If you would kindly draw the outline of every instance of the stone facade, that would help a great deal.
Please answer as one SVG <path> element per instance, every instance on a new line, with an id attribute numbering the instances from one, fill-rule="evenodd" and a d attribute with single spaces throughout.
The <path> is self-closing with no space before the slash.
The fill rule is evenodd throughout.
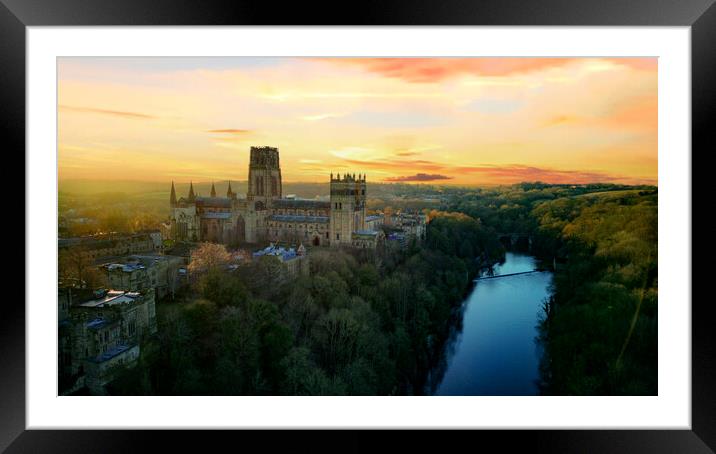
<path id="1" fill-rule="evenodd" d="M 249 169 L 248 193 L 245 198 L 239 198 L 229 185 L 226 197 L 217 197 L 213 185 L 211 197 L 197 197 L 191 183 L 187 197 L 177 198 L 173 182 L 170 195 L 172 239 L 180 241 L 207 241 L 228 244 L 253 243 L 265 241 L 284 241 L 308 244 L 315 246 L 353 246 L 353 236 L 355 232 L 368 230 L 366 223 L 366 175 L 344 174 L 330 177 L 330 201 L 283 198 L 279 152 L 277 148 L 267 147 L 251 147 Z"/>
<path id="2" fill-rule="evenodd" d="M 170 255 L 131 255 L 112 263 L 108 263 L 101 266 L 106 278 L 105 283 L 109 288 L 128 291 L 141 291 L 154 288 L 156 301 L 177 291 L 180 285 L 179 270 L 184 264 L 184 258 Z"/>
<path id="3" fill-rule="evenodd" d="M 375 249 L 379 247 L 385 239 L 385 235 L 383 231 L 374 231 L 367 230 L 363 231 L 358 231 L 353 233 L 352 240 L 352 247 L 359 249 Z"/>
<path id="4" fill-rule="evenodd" d="M 384 224 L 384 215 L 370 215 L 366 217 L 366 229 L 372 231 L 378 231 Z"/>
<path id="5" fill-rule="evenodd" d="M 426 214 L 418 212 L 400 212 L 391 215 L 390 225 L 402 231 L 408 239 L 414 239 L 421 243 L 425 239 L 427 230 L 428 218 Z"/>
<path id="6" fill-rule="evenodd" d="M 85 289 L 60 288 L 58 296 L 60 308 L 64 306 L 68 308 L 61 316 L 59 323 L 59 370 L 61 381 L 83 379 L 92 394 L 102 394 L 104 385 L 112 379 L 112 366 L 120 364 L 127 366 L 133 365 L 139 355 L 140 345 L 143 339 L 157 332 L 154 291 L 134 292 L 114 290 L 103 290 L 92 292 Z"/>

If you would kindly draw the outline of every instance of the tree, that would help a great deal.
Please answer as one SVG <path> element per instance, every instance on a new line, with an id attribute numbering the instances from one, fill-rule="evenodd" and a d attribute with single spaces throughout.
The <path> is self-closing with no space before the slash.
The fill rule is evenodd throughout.
<path id="1" fill-rule="evenodd" d="M 76 281 L 81 288 L 93 288 L 103 284 L 102 276 L 96 266 L 94 266 L 88 256 L 87 249 L 85 246 L 82 245 L 60 250 L 58 258 L 58 272 L 60 279 L 71 279 Z"/>
<path id="2" fill-rule="evenodd" d="M 213 302 L 220 308 L 228 306 L 238 307 L 243 305 L 246 302 L 248 295 L 246 288 L 238 277 L 234 275 L 227 275 L 216 268 L 203 275 L 200 281 L 200 287 L 205 298 Z"/>
<path id="3" fill-rule="evenodd" d="M 189 272 L 193 274 L 199 274 L 219 269 L 230 262 L 231 256 L 224 245 L 205 242 L 191 252 L 190 262 L 188 268 Z"/>
<path id="4" fill-rule="evenodd" d="M 326 369 L 333 371 L 342 366 L 347 364 L 353 360 L 356 350 L 356 343 L 361 327 L 350 310 L 346 309 L 331 309 L 328 313 L 321 318 L 314 327 L 313 334 L 314 340 L 321 350 L 321 355 Z"/>

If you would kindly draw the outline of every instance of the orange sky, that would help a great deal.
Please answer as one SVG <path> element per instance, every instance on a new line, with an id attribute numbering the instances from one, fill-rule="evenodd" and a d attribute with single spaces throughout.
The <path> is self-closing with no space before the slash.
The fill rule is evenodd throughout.
<path id="1" fill-rule="evenodd" d="M 83 58 L 58 58 L 59 92 L 59 180 L 83 178 L 112 180 L 177 181 L 246 180 L 250 145 L 279 146 L 284 181 L 326 181 L 330 172 L 366 173 L 370 181 L 409 181 L 471 185 L 536 181 L 559 183 L 615 182 L 657 184 L 657 60 L 653 58 L 258 58 L 237 57 L 163 58 Z"/>

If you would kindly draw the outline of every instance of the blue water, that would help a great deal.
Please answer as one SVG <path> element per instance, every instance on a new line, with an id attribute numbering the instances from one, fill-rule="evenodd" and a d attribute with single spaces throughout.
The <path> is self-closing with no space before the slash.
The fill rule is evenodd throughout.
<path id="1" fill-rule="evenodd" d="M 541 351 L 536 341 L 538 320 L 543 301 L 548 297 L 552 274 L 547 271 L 478 281 L 470 295 L 465 300 L 462 326 L 448 342 L 442 379 L 435 389 L 434 395 L 538 395 L 539 364 Z M 494 275 L 507 274 L 533 270 L 537 264 L 532 256 L 507 252 L 505 264 L 494 267 Z"/>

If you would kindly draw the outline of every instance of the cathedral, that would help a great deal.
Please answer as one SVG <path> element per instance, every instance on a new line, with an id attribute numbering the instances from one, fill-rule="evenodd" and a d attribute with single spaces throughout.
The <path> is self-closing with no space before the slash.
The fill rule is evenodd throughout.
<path id="1" fill-rule="evenodd" d="M 204 241 L 231 244 L 285 241 L 316 246 L 349 246 L 361 248 L 375 248 L 377 243 L 383 236 L 381 232 L 366 228 L 366 176 L 344 174 L 330 177 L 330 201 L 323 201 L 283 197 L 279 151 L 272 147 L 251 147 L 248 178 L 248 193 L 242 198 L 232 191 L 230 183 L 225 197 L 218 197 L 212 183 L 210 198 L 195 195 L 192 183 L 187 196 L 177 199 L 173 182 L 170 195 L 171 217 L 171 234 L 173 239 L 181 241 Z"/>

